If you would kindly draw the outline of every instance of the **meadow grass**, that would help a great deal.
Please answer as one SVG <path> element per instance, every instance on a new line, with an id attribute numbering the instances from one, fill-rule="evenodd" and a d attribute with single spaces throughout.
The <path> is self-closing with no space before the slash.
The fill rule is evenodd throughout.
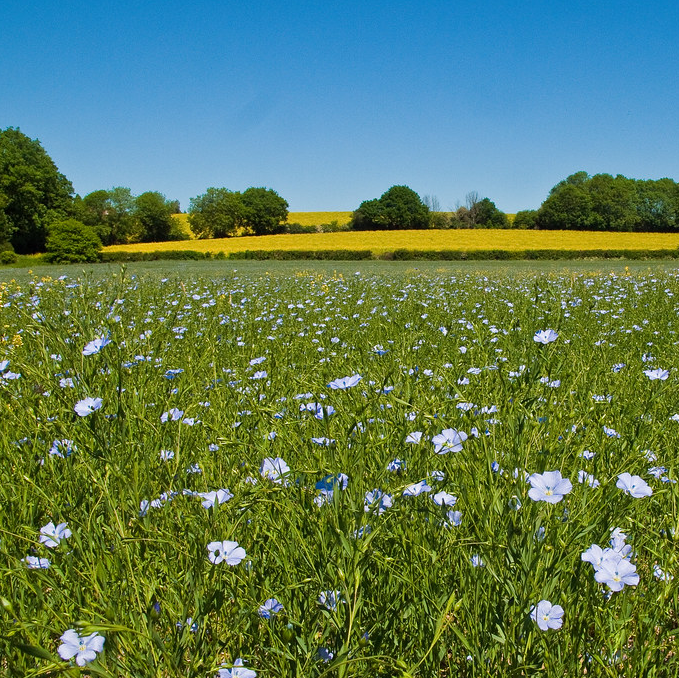
<path id="1" fill-rule="evenodd" d="M 104 251 L 150 252 L 172 250 L 193 250 L 201 252 L 223 253 L 242 252 L 249 250 L 350 250 L 369 251 L 379 254 L 400 249 L 473 251 L 478 250 L 498 250 L 517 251 L 530 249 L 543 250 L 591 250 L 622 249 L 635 250 L 672 249 L 679 247 L 679 234 L 663 233 L 620 233 L 478 229 L 474 230 L 436 230 L 380 231 L 274 235 L 244 237 L 108 246 Z"/>
<path id="2" fill-rule="evenodd" d="M 0 284 L 0 671 L 9 676 L 244 676 L 238 657 L 259 676 L 627 676 L 672 677 L 679 671 L 676 644 L 679 616 L 676 446 L 679 439 L 676 344 L 679 285 L 675 268 L 561 267 L 382 264 L 300 265 L 240 262 L 175 262 L 126 268 L 61 269 Z M 69 629 L 106 638 L 84 669 L 65 659 L 62 637 Z M 627 571 L 624 583 L 582 559 L 594 544 L 608 550 L 601 559 Z M 557 493 L 534 493 L 542 473 L 559 471 L 570 482 Z M 66 526 L 52 548 L 45 536 L 49 524 Z M 543 620 L 534 613 L 542 600 L 554 605 Z M 624 473 L 639 477 L 632 490 Z"/>

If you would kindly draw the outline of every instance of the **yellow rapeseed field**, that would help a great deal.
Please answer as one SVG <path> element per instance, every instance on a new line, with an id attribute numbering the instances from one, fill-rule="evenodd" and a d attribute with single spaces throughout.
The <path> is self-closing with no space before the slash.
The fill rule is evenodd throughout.
<path id="1" fill-rule="evenodd" d="M 530 250 L 553 249 L 565 250 L 646 249 L 674 249 L 679 247 L 679 234 L 659 233 L 618 233 L 479 229 L 475 230 L 422 230 L 349 232 L 255 236 L 110 246 L 104 251 L 139 251 L 143 252 L 177 250 L 189 250 L 231 253 L 249 250 L 307 250 L 311 251 L 340 249 L 357 250 L 371 250 L 375 255 L 399 249 L 472 251 L 476 250 Z"/>
<path id="2" fill-rule="evenodd" d="M 297 223 L 303 226 L 315 226 L 323 224 L 328 224 L 336 220 L 341 225 L 348 224 L 351 219 L 352 211 L 332 212 L 324 212 L 289 212 L 287 223 Z"/>

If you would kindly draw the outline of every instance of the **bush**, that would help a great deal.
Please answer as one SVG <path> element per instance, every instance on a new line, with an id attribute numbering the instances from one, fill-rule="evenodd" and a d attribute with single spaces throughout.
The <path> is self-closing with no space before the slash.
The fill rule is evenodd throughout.
<path id="1" fill-rule="evenodd" d="M 17 262 L 18 258 L 16 254 L 13 250 L 9 249 L 10 250 L 4 250 L 0 252 L 0 264 L 5 265 L 13 264 Z"/>
<path id="2" fill-rule="evenodd" d="M 296 222 L 285 224 L 285 229 L 286 233 L 293 234 L 299 234 L 316 233 L 318 228 L 314 225 L 303 225 Z"/>
<path id="3" fill-rule="evenodd" d="M 101 259 L 102 244 L 94 229 L 74 219 L 69 219 L 53 223 L 49 229 L 46 242 L 46 252 L 44 256 L 45 260 L 50 263 L 81 263 L 96 262 Z"/>

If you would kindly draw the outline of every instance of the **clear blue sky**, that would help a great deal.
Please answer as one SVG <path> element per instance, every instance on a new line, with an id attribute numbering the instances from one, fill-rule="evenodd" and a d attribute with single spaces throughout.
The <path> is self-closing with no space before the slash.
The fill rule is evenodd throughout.
<path id="1" fill-rule="evenodd" d="M 147 0 L 108 2 L 5 0 L 0 5 L 0 128 L 17 127 L 41 143 L 80 195 L 102 188 L 129 186 L 135 194 L 156 189 L 188 209 L 190 199 L 212 186 L 241 190 L 253 185 L 273 188 L 288 200 L 291 210 L 351 210 L 395 184 L 406 184 L 421 194 L 437 195 L 443 209 L 454 208 L 473 189 L 507 212 L 538 207 L 553 185 L 575 171 L 619 173 L 633 178 L 679 178 L 679 10 L 676 2 L 521 0 L 510 2 L 353 1 Z"/>

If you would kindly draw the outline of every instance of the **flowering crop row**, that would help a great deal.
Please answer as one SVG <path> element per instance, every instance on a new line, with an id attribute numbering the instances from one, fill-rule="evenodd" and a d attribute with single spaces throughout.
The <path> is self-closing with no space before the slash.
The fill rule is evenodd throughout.
<path id="1" fill-rule="evenodd" d="M 66 277 L 0 284 L 0 674 L 11 676 L 39 675 L 281 677 L 594 675 L 663 677 L 678 675 L 679 579 L 676 448 L 679 439 L 677 275 L 669 272 L 619 276 L 451 273 L 253 275 L 244 270 L 201 279 L 120 274 L 105 279 Z"/>

